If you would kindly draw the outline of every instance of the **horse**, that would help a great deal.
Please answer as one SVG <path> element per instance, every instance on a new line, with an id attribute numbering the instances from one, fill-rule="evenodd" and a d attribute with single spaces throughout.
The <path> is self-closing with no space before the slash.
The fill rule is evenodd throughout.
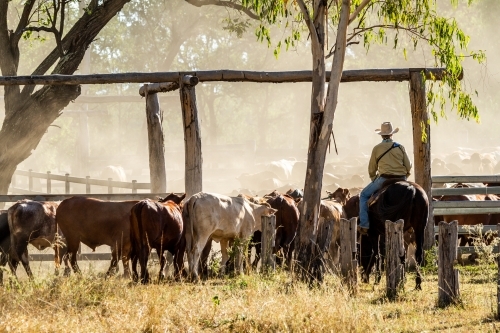
<path id="1" fill-rule="evenodd" d="M 427 222 L 429 211 L 429 205 L 428 198 L 423 188 L 414 182 L 398 180 L 388 180 L 383 185 L 382 189 L 373 196 L 376 200 L 370 200 L 369 214 L 370 220 L 370 228 L 367 235 L 361 236 L 361 249 L 360 259 L 363 270 L 362 279 L 364 283 L 369 283 L 369 275 L 375 264 L 376 272 L 376 283 L 380 282 L 383 258 L 385 255 L 385 220 L 396 221 L 403 218 L 404 222 L 404 232 L 406 233 L 413 229 L 416 246 L 415 258 L 417 265 L 423 265 L 423 249 L 424 233 Z M 359 196 L 353 196 L 347 202 L 344 209 L 348 218 L 359 215 Z M 421 275 L 417 269 L 416 284 L 416 289 L 421 289 Z"/>

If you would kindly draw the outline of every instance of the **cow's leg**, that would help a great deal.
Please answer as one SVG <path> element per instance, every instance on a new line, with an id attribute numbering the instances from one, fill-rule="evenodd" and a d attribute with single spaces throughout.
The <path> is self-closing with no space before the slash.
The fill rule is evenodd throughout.
<path id="1" fill-rule="evenodd" d="M 177 246 L 174 253 L 173 251 L 174 259 L 174 273 L 175 279 L 180 279 L 182 275 L 184 268 L 184 256 L 186 244 L 184 238 L 181 238 L 181 239 L 177 245 Z"/>
<path id="2" fill-rule="evenodd" d="M 139 253 L 139 261 L 141 269 L 141 284 L 145 284 L 149 282 L 149 273 L 147 267 L 147 261 L 148 263 L 150 249 L 146 246 L 141 246 Z M 161 259 L 161 252 L 159 255 Z"/>
<path id="3" fill-rule="evenodd" d="M 3 267 L 7 264 L 8 260 L 7 258 L 7 254 L 3 253 L 0 252 L 0 286 L 3 286 L 3 271 L 2 267 Z"/>
<path id="4" fill-rule="evenodd" d="M 23 253 L 22 252 L 21 258 L 21 262 L 30 280 L 33 280 L 33 274 L 30 268 L 29 261 L 29 257 L 27 247 Z"/>
<path id="5" fill-rule="evenodd" d="M 118 269 L 118 255 L 117 251 L 115 247 L 113 247 L 112 250 L 111 254 L 112 256 L 110 264 L 110 267 L 109 267 L 107 272 L 106 275 L 109 276 L 116 274 Z"/>
<path id="6" fill-rule="evenodd" d="M 260 260 L 262 249 L 261 243 L 262 237 L 262 232 L 260 231 L 255 231 L 252 237 L 251 241 L 253 245 L 255 248 L 255 257 L 253 262 L 252 263 L 252 268 L 255 270 L 257 268 L 259 260 Z M 251 249 L 251 247 L 249 247 L 249 252 Z"/>
<path id="7" fill-rule="evenodd" d="M 229 243 L 227 239 L 221 239 L 220 243 L 222 259 L 221 257 L 221 267 L 220 274 L 223 275 L 225 274 L 226 268 L 227 263 L 229 259 L 228 250 L 228 245 Z"/>
<path id="8" fill-rule="evenodd" d="M 28 242 L 28 238 L 22 237 L 17 237 L 11 234 L 11 242 L 12 246 L 10 252 L 10 267 L 13 275 L 17 278 L 16 272 L 19 261 L 21 261 L 24 267 L 29 278 L 32 279 L 32 274 L 29 266 L 27 248 Z"/>
<path id="9" fill-rule="evenodd" d="M 165 275 L 164 271 L 165 265 L 167 261 L 167 256 L 163 253 L 157 249 L 158 257 L 159 255 L 160 268 L 158 276 L 158 280 L 159 282 L 164 280 L 165 279 Z M 171 253 L 167 251 L 168 255 L 169 254 Z"/>
<path id="10" fill-rule="evenodd" d="M 213 239 L 209 238 L 206 243 L 201 253 L 200 261 L 201 269 L 201 274 L 204 279 L 208 279 L 209 275 L 208 262 L 208 260 L 212 246 L 212 240 Z"/>
<path id="11" fill-rule="evenodd" d="M 129 279 L 131 275 L 129 263 L 130 256 L 132 251 L 131 250 L 131 245 L 130 243 L 127 245 L 123 245 L 121 251 L 121 257 L 123 268 L 124 273 L 122 278 Z"/>
<path id="12" fill-rule="evenodd" d="M 198 266 L 203 248 L 204 248 L 209 238 L 210 237 L 205 237 L 197 240 L 193 239 L 191 245 L 192 243 L 192 247 L 188 255 L 189 269 L 190 274 L 193 281 L 197 281 L 199 279 L 198 274 Z"/>

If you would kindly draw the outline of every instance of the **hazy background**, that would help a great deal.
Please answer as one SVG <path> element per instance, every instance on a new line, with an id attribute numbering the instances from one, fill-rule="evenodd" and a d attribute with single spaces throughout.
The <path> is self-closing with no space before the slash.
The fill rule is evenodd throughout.
<path id="1" fill-rule="evenodd" d="M 302 187 L 304 178 L 303 166 L 306 159 L 309 127 L 310 83 L 282 84 L 232 83 L 200 83 L 196 88 L 201 123 L 204 190 L 229 194 L 244 190 L 258 192 L 283 187 Z M 98 40 L 91 46 L 79 73 L 106 73 L 232 69 L 270 71 L 311 69 L 310 49 L 304 32 L 304 39 L 294 50 L 282 50 L 277 60 L 266 43 L 257 42 L 254 34 L 255 22 L 248 20 L 249 28 L 239 36 L 225 28 L 228 17 L 236 18 L 238 13 L 223 8 L 211 7 L 196 8 L 180 0 L 167 1 L 132 1 L 101 33 Z M 128 180 L 149 181 L 145 101 L 138 96 L 139 84 L 84 85 L 82 96 L 69 106 L 49 130 L 32 155 L 17 169 L 100 178 L 107 165 L 122 166 Z M 468 8 L 451 9 L 444 0 L 438 2 L 449 16 L 456 17 L 462 27 L 471 37 L 470 49 L 485 49 L 488 60 L 484 67 L 466 60 L 464 81 L 470 92 L 478 91 L 473 101 L 479 106 L 481 123 L 458 119 L 454 112 L 446 111 L 447 118 L 431 125 L 432 155 L 454 165 L 440 165 L 443 169 L 433 168 L 433 174 L 458 173 L 473 174 L 497 172 L 493 169 L 500 159 L 500 134 L 497 113 L 500 83 L 500 46 L 496 32 L 500 2 L 493 0 L 484 0 Z M 327 158 L 325 188 L 335 189 L 337 185 L 352 187 L 366 185 L 368 158 L 372 148 L 381 139 L 373 132 L 383 121 L 390 121 L 401 130 L 394 138 L 404 145 L 412 160 L 412 134 L 408 83 L 342 83 L 334 126 L 338 155 L 332 149 Z M 164 113 L 164 123 L 168 191 L 184 191 L 184 147 L 178 91 L 161 94 L 161 107 Z M 355 45 L 348 50 L 344 69 L 434 66 L 434 62 L 429 51 L 419 46 L 404 59 L 402 47 L 394 51 L 391 43 L 385 46 L 373 45 L 368 53 L 361 45 Z M 49 35 L 46 42 L 33 41 L 23 43 L 20 75 L 30 74 L 36 64 L 53 48 Z M 115 103 L 81 103 L 83 96 L 117 96 Z M 120 102 L 120 96 L 135 96 L 137 102 Z M 481 153 L 479 158 L 485 163 L 474 164 L 473 152 Z M 277 26 L 272 33 L 276 41 L 283 35 Z M 244 174 L 262 173 L 253 178 Z M 480 167 L 490 164 L 490 169 Z M 53 192 L 64 190 L 56 187 Z M 0 112 L 4 113 L 2 102 Z"/>

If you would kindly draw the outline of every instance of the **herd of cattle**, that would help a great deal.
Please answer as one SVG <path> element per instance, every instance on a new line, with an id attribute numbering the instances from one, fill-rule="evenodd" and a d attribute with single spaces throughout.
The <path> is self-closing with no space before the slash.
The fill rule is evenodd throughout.
<path id="1" fill-rule="evenodd" d="M 205 273 L 212 240 L 220 243 L 222 257 L 221 266 L 222 272 L 229 258 L 228 250 L 235 238 L 246 239 L 253 237 L 253 244 L 256 244 L 255 267 L 260 256 L 261 219 L 263 215 L 276 214 L 276 229 L 275 252 L 281 251 L 289 266 L 299 219 L 300 191 L 290 191 L 290 194 L 271 193 L 262 198 L 241 195 L 234 197 L 200 192 L 183 201 L 186 195 L 171 194 L 158 200 L 126 201 L 105 201 L 76 195 L 61 202 L 41 202 L 26 200 L 19 201 L 0 214 L 0 262 L 2 266 L 9 265 L 14 275 L 20 261 L 29 277 L 33 277 L 29 264 L 28 243 L 40 250 L 50 247 L 54 247 L 56 271 L 64 260 L 66 276 L 72 271 L 80 272 L 77 261 L 77 254 L 81 242 L 92 249 L 102 245 L 110 246 L 112 257 L 108 274 L 114 274 L 118 267 L 118 261 L 122 259 L 125 277 L 130 277 L 129 260 L 132 260 L 132 277 L 138 280 L 137 263 L 141 266 L 140 280 L 145 282 L 149 280 L 147 264 L 151 249 L 155 249 L 160 259 L 160 278 L 163 278 L 165 261 L 164 251 L 168 251 L 174 256 L 174 269 L 177 276 L 185 271 L 184 254 L 187 254 L 188 272 L 194 280 L 198 278 L 200 267 Z M 341 217 L 346 217 L 343 206 L 349 197 L 349 190 L 339 189 L 331 194 L 331 199 L 321 201 L 320 220 L 334 220 L 337 224 Z M 334 239 L 329 249 L 332 265 L 338 258 L 338 228 L 334 228 Z"/>
<path id="2" fill-rule="evenodd" d="M 164 252 L 168 250 L 173 256 L 176 276 L 187 273 L 194 279 L 207 270 L 207 262 L 213 240 L 220 243 L 222 257 L 221 266 L 223 272 L 229 257 L 228 251 L 235 239 L 252 239 L 256 252 L 252 266 L 256 267 L 260 256 L 261 216 L 276 214 L 276 236 L 274 253 L 280 252 L 287 266 L 291 264 L 301 207 L 301 191 L 291 190 L 284 193 L 274 191 L 260 197 L 242 194 L 233 196 L 205 193 L 199 193 L 187 198 L 173 194 L 157 200 L 128 201 L 112 202 L 77 196 L 58 202 L 41 202 L 22 200 L 0 214 L 0 266 L 9 265 L 14 275 L 20 261 L 30 278 L 34 276 L 29 268 L 28 243 L 40 250 L 50 247 L 54 247 L 56 271 L 63 260 L 66 274 L 70 274 L 71 270 L 78 272 L 77 254 L 81 242 L 92 249 L 102 245 L 110 246 L 112 257 L 108 274 L 114 274 L 118 268 L 118 261 L 122 260 L 125 276 L 144 282 L 149 281 L 147 263 L 151 249 L 155 249 L 160 259 L 160 278 L 163 278 L 163 269 L 166 262 Z M 333 235 L 325 259 L 329 266 L 334 267 L 339 261 L 339 222 L 341 218 L 357 217 L 359 209 L 359 188 L 349 190 L 339 187 L 320 203 L 320 223 L 334 220 Z M 462 216 L 435 216 L 435 222 L 457 220 L 461 225 L 492 224 L 500 223 L 500 213 Z M 500 200 L 496 195 L 461 195 L 436 197 L 432 200 L 455 201 Z M 434 160 L 433 169 L 436 162 L 449 169 L 451 164 Z M 140 278 L 137 271 L 137 262 L 141 265 Z M 188 261 L 187 272 L 184 261 L 185 253 Z M 490 164 L 479 159 L 481 166 Z M 128 266 L 132 259 L 132 273 Z M 0 282 L 4 279 L 0 269 Z M 462 243 L 468 242 L 468 238 L 463 238 Z M 469 164 L 477 162 L 471 158 Z M 467 186 L 462 183 L 453 186 Z M 411 234 L 406 238 L 411 241 Z M 483 184 L 489 186 L 499 184 Z"/>

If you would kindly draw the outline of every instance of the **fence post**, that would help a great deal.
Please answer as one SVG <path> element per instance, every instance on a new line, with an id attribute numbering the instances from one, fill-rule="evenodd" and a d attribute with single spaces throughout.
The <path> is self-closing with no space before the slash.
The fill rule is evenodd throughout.
<path id="1" fill-rule="evenodd" d="M 33 190 L 33 184 L 32 169 L 29 169 L 28 184 L 28 188 L 31 193 Z"/>
<path id="2" fill-rule="evenodd" d="M 51 172 L 49 171 L 47 171 L 47 193 L 50 194 L 51 194 L 51 177 L 50 179 Z"/>
<path id="3" fill-rule="evenodd" d="M 137 189 L 136 186 L 137 180 L 132 180 L 132 192 L 133 194 L 137 193 Z"/>
<path id="4" fill-rule="evenodd" d="M 357 290 L 357 262 L 356 258 L 357 246 L 357 218 L 355 217 L 349 220 L 341 218 L 340 221 L 340 254 L 341 274 L 350 291 L 354 294 Z"/>
<path id="5" fill-rule="evenodd" d="M 69 177 L 69 173 L 66 173 L 65 176 L 65 194 L 70 194 L 70 186 Z"/>
<path id="6" fill-rule="evenodd" d="M 404 262 L 400 259 L 405 256 L 404 239 L 404 221 L 401 219 L 395 222 L 387 220 L 385 223 L 386 235 L 386 292 L 389 299 L 394 299 L 397 295 L 400 289 L 404 288 Z"/>
<path id="7" fill-rule="evenodd" d="M 112 182 L 112 178 L 108 178 L 108 194 L 112 194 L 113 192 Z"/>
<path id="8" fill-rule="evenodd" d="M 275 258 L 274 249 L 275 245 L 276 229 L 276 215 L 270 215 L 261 217 L 262 229 L 261 248 L 262 246 L 261 267 L 261 272 L 266 273 L 274 272 L 276 263 Z"/>
<path id="9" fill-rule="evenodd" d="M 439 306 L 446 306 L 456 301 L 460 297 L 459 286 L 459 271 L 453 267 L 457 259 L 458 227 L 458 223 L 456 220 L 449 223 L 443 221 L 439 222 L 438 251 L 438 302 Z"/>
<path id="10" fill-rule="evenodd" d="M 90 194 L 91 192 L 90 181 L 89 183 L 90 176 L 86 176 L 86 194 Z"/>

